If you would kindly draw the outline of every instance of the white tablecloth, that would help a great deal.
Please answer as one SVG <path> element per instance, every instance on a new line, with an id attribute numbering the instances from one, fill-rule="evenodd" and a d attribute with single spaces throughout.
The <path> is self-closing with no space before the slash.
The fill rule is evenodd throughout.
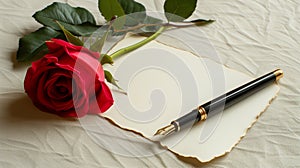
<path id="1" fill-rule="evenodd" d="M 285 74 L 284 78 L 280 82 L 281 89 L 278 96 L 250 130 L 240 143 L 228 154 L 208 163 L 202 164 L 193 159 L 178 157 L 168 151 L 148 157 L 127 157 L 112 153 L 98 145 L 85 132 L 77 121 L 70 121 L 48 114 L 39 112 L 23 92 L 23 81 L 27 65 L 16 63 L 15 58 L 19 38 L 41 26 L 31 17 L 34 12 L 43 8 L 53 2 L 52 0 L 41 1 L 37 0 L 0 0 L 0 7 L 0 86 L 0 167 L 185 167 L 192 166 L 215 167 L 300 167 L 300 112 L 299 108 L 300 100 L 300 75 L 300 57 L 300 32 L 300 1 L 292 0 L 283 0 L 225 1 L 221 0 L 209 1 L 199 0 L 197 10 L 192 18 L 199 18 L 216 19 L 215 23 L 202 28 L 215 48 L 225 65 L 255 77 L 277 68 L 282 68 Z M 70 5 L 85 7 L 93 13 L 99 23 L 104 22 L 98 11 L 96 1 L 89 0 L 83 1 L 66 0 Z M 163 11 L 163 0 L 148 1 L 144 0 L 137 0 L 146 6 L 147 10 L 158 11 Z M 149 149 L 145 145 L 145 151 Z"/>

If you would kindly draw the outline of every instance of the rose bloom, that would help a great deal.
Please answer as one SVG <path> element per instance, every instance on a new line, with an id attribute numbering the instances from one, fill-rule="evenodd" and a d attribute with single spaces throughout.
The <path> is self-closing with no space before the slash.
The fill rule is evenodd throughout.
<path id="1" fill-rule="evenodd" d="M 99 53 L 91 51 L 83 47 L 74 45 L 62 40 L 57 39 L 53 39 L 46 42 L 49 51 L 50 52 L 40 59 L 32 63 L 32 66 L 27 71 L 24 83 L 25 90 L 35 106 L 42 111 L 56 114 L 63 117 L 81 117 L 89 113 L 93 114 L 105 112 L 113 103 L 112 93 L 104 81 L 105 78 L 103 69 L 98 59 L 100 57 Z"/>

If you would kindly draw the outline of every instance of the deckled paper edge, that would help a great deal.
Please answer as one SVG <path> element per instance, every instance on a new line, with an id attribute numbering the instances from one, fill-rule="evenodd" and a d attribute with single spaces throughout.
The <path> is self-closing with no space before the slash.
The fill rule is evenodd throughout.
<path id="1" fill-rule="evenodd" d="M 278 83 L 276 83 L 277 89 L 277 91 L 274 96 L 270 99 L 268 104 L 266 106 L 262 111 L 260 111 L 251 124 L 246 128 L 245 132 L 241 135 L 239 140 L 234 144 L 232 145 L 230 149 L 226 151 L 222 154 L 214 157 L 209 160 L 204 160 L 206 161 L 201 160 L 197 157 L 188 155 L 182 155 L 178 153 L 177 153 L 171 149 L 170 150 L 167 146 L 163 145 L 158 141 L 154 141 L 149 138 L 148 138 L 140 132 L 127 128 L 123 127 L 120 125 L 119 125 L 112 119 L 106 116 L 102 116 L 101 114 L 97 115 L 105 119 L 113 125 L 114 125 L 123 130 L 128 131 L 129 131 L 142 137 L 150 141 L 158 144 L 163 148 L 173 153 L 174 155 L 182 157 L 195 159 L 201 163 L 207 163 L 217 158 L 224 156 L 233 150 L 234 147 L 241 142 L 241 140 L 245 137 L 247 133 L 258 120 L 261 115 L 266 111 L 271 104 L 273 100 L 277 97 L 279 92 L 280 92 L 280 88 Z M 187 52 L 188 52 L 197 57 L 200 58 L 208 59 L 215 62 L 216 63 L 221 65 L 219 66 L 224 66 L 224 67 L 229 69 L 243 74 L 250 77 L 251 76 L 244 73 L 229 67 L 206 56 L 203 56 L 195 55 L 195 53 L 188 51 L 180 49 L 180 48 L 165 44 L 156 40 L 153 40 L 163 45 Z M 129 36 L 131 35 L 126 35 L 126 37 Z M 121 41 L 120 39 L 119 43 Z"/>
<path id="2" fill-rule="evenodd" d="M 177 153 L 171 149 L 170 149 L 166 146 L 161 144 L 159 141 L 154 141 L 148 138 L 140 132 L 130 129 L 123 127 L 119 125 L 114 121 L 110 118 L 106 116 L 102 116 L 101 114 L 97 115 L 105 119 L 112 124 L 123 130 L 132 132 L 133 133 L 143 137 L 144 138 L 150 141 L 158 144 L 165 149 L 171 152 L 177 156 L 181 156 L 182 157 L 195 159 L 199 161 L 201 163 L 207 163 L 217 158 L 219 158 L 226 155 L 227 154 L 232 151 L 235 146 L 238 145 L 252 127 L 258 120 L 261 115 L 265 112 L 278 95 L 279 91 L 280 93 L 280 88 L 277 82 L 277 88 L 278 88 L 276 93 L 269 101 L 269 102 L 263 110 L 258 114 L 250 125 L 246 128 L 245 132 L 241 135 L 239 140 L 234 144 L 232 145 L 230 149 L 226 151 L 222 154 L 214 157 L 212 159 L 203 161 L 198 158 L 194 156 L 186 155 L 182 155 L 178 153 Z"/>
<path id="3" fill-rule="evenodd" d="M 209 160 L 205 161 L 201 160 L 194 156 L 182 155 L 179 154 L 175 152 L 170 149 L 167 149 L 176 155 L 179 156 L 183 157 L 196 159 L 200 162 L 203 163 L 207 163 L 217 158 L 219 158 L 226 155 L 227 153 L 231 152 L 236 145 L 238 145 L 252 127 L 258 120 L 261 115 L 266 111 L 271 104 L 273 100 L 277 97 L 279 92 L 280 92 L 280 88 L 277 82 L 277 91 L 275 95 L 270 99 L 268 104 L 266 106 L 256 117 L 253 121 L 246 129 L 244 133 L 244 134 L 241 135 L 239 140 L 234 144 L 231 147 L 228 151 L 226 151 L 222 154 L 218 156 L 216 156 Z M 161 144 L 160 144 L 160 145 L 164 146 Z M 166 148 L 166 146 L 163 147 Z"/>

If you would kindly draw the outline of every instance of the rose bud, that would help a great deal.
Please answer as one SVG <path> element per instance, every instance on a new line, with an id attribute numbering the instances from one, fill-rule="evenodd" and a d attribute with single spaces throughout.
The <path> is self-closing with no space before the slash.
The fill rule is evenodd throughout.
<path id="1" fill-rule="evenodd" d="M 80 46 L 76 46 L 65 41 L 57 39 L 53 39 L 46 42 L 49 52 L 40 59 L 32 63 L 32 66 L 27 71 L 24 83 L 25 92 L 26 92 L 36 107 L 42 111 L 56 114 L 63 117 L 81 117 L 89 113 L 94 114 L 105 112 L 113 103 L 112 93 L 104 81 L 105 79 L 104 72 L 102 67 L 98 60 L 100 56 L 99 53 L 90 51 L 86 48 Z"/>

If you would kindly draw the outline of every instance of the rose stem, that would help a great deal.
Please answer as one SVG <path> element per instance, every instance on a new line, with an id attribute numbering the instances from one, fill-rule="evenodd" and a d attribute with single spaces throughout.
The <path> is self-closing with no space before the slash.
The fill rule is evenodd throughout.
<path id="1" fill-rule="evenodd" d="M 112 54 L 110 55 L 113 60 L 116 59 L 122 55 L 132 51 L 144 45 L 158 37 L 166 28 L 165 26 L 162 26 L 159 30 L 152 35 L 141 41 L 137 43 L 127 47 L 120 49 Z"/>

